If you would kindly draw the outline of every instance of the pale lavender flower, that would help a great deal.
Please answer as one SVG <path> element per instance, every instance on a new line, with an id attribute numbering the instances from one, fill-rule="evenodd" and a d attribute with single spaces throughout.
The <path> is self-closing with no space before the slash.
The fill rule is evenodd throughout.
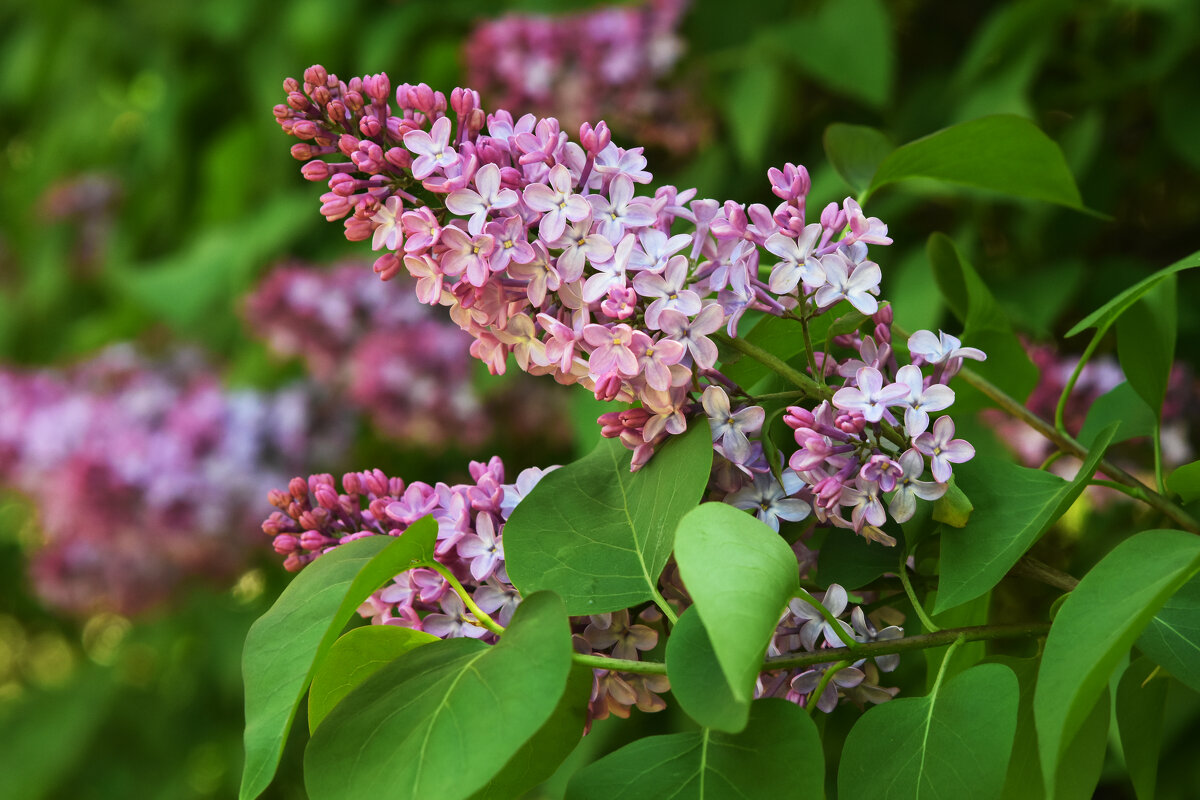
<path id="1" fill-rule="evenodd" d="M 906 385 L 909 389 L 904 418 L 906 433 L 911 439 L 925 432 L 929 423 L 928 412 L 943 410 L 953 404 L 955 397 L 953 390 L 942 384 L 932 384 L 928 387 L 924 387 L 924 378 L 919 367 L 910 364 L 902 367 L 896 373 L 897 382 Z"/>
<path id="2" fill-rule="evenodd" d="M 656 218 L 649 206 L 643 201 L 634 202 L 634 187 L 632 179 L 628 175 L 618 174 L 610 183 L 608 198 L 600 194 L 588 195 L 587 199 L 592 205 L 599 228 L 598 232 L 610 241 L 620 241 L 627 229 L 635 229 L 653 224 Z"/>
<path id="3" fill-rule="evenodd" d="M 727 496 L 723 501 L 738 508 L 753 511 L 759 520 L 778 532 L 780 527 L 780 520 L 799 521 L 807 517 L 811 511 L 811 506 L 803 500 L 792 496 L 801 490 L 805 484 L 792 470 L 784 470 L 782 487 L 770 472 L 756 474 L 750 484 Z"/>
<path id="4" fill-rule="evenodd" d="M 445 200 L 446 207 L 453 213 L 462 216 L 469 216 L 468 231 L 473 236 L 481 233 L 489 213 L 494 210 L 506 209 L 516 205 L 518 201 L 518 194 L 510 188 L 500 188 L 501 177 L 499 168 L 494 164 L 486 164 L 475 173 L 474 182 L 478 191 L 463 189 L 450 193 Z"/>
<path id="5" fill-rule="evenodd" d="M 939 330 L 936 336 L 929 330 L 919 330 L 910 336 L 908 343 L 909 350 L 912 355 L 921 357 L 928 364 L 940 364 L 956 358 L 969 358 L 981 361 L 986 360 L 986 354 L 977 348 L 969 347 L 962 347 L 960 339 Z"/>
<path id="6" fill-rule="evenodd" d="M 948 487 L 946 483 L 935 483 L 918 480 L 925 470 L 925 460 L 917 450 L 910 449 L 900 456 L 900 464 L 904 474 L 897 480 L 896 489 L 889 503 L 888 510 L 897 522 L 905 522 L 912 518 L 916 509 L 916 498 L 933 501 L 943 496 Z"/>
<path id="7" fill-rule="evenodd" d="M 777 294 L 785 294 L 792 291 L 801 281 L 809 287 L 821 287 L 825 282 L 825 273 L 820 261 L 812 256 L 812 252 L 823 231 L 821 224 L 814 223 L 805 227 L 798 239 L 783 233 L 772 234 L 763 245 L 766 249 L 783 260 L 772 267 L 769 283 L 771 291 Z"/>
<path id="8" fill-rule="evenodd" d="M 449 145 L 451 122 L 448 117 L 442 117 L 433 124 L 430 132 L 419 130 L 406 132 L 403 140 L 406 148 L 417 156 L 411 167 L 414 179 L 423 180 L 433 174 L 436 169 L 445 169 L 459 163 L 460 157 L 457 151 Z"/>
<path id="9" fill-rule="evenodd" d="M 497 530 L 491 513 L 481 512 L 475 517 L 474 533 L 465 536 L 458 542 L 457 551 L 460 557 L 469 562 L 471 575 L 476 581 L 481 582 L 489 578 L 504 561 L 503 544 Z"/>
<path id="10" fill-rule="evenodd" d="M 852 275 L 848 271 L 853 265 L 841 251 L 836 252 L 820 257 L 819 262 L 825 274 L 826 282 L 816 293 L 814 300 L 818 307 L 824 309 L 843 299 L 848 301 L 863 314 L 874 315 L 878 309 L 878 300 L 872 295 L 878 291 L 881 274 L 879 267 L 873 262 L 866 261 L 854 266 Z"/>
<path id="11" fill-rule="evenodd" d="M 431 613 L 424 618 L 422 626 L 424 631 L 440 638 L 481 638 L 487 634 L 486 630 L 478 625 L 473 615 L 467 613 L 461 599 L 455 592 L 448 592 L 440 599 L 441 613 Z"/>
<path id="12" fill-rule="evenodd" d="M 700 313 L 690 320 L 683 314 L 673 309 L 666 309 L 660 312 L 658 319 L 661 331 L 670 338 L 685 343 L 698 368 L 710 369 L 716 362 L 718 355 L 716 344 L 707 336 L 721 328 L 724 321 L 724 312 L 718 304 L 710 303 L 703 308 Z"/>
<path id="13" fill-rule="evenodd" d="M 932 432 L 921 433 L 913 443 L 916 449 L 931 459 L 931 468 L 935 482 L 945 483 L 950 479 L 952 471 L 950 463 L 963 463 L 974 457 L 975 451 L 972 445 L 963 439 L 954 439 L 955 427 L 950 416 L 943 416 L 934 422 Z"/>
<path id="14" fill-rule="evenodd" d="M 699 313 L 702 308 L 701 297 L 695 292 L 687 288 L 688 264 L 686 257 L 676 256 L 670 259 L 661 274 L 653 272 L 641 272 L 634 277 L 633 286 L 639 295 L 649 298 L 655 298 L 645 310 L 646 323 L 650 328 L 659 329 L 659 318 L 662 311 L 672 309 L 690 317 Z"/>
<path id="15" fill-rule="evenodd" d="M 719 444 L 726 458 L 737 463 L 744 463 L 750 454 L 750 443 L 748 437 L 758 435 L 765 417 L 765 412 L 762 407 L 753 405 L 732 413 L 727 393 L 720 386 L 712 385 L 704 390 L 702 397 L 703 407 L 709 419 L 714 444 Z"/>
<path id="16" fill-rule="evenodd" d="M 390 250 L 399 250 L 403 241 L 402 230 L 399 219 L 404 208 L 400 196 L 392 195 L 372 218 L 372 222 L 376 224 L 372 239 L 372 250 L 379 250 L 383 248 Z"/>
<path id="17" fill-rule="evenodd" d="M 592 207 L 583 196 L 573 192 L 573 181 L 568 168 L 560 164 L 550 170 L 548 178 L 549 185 L 542 183 L 531 183 L 524 189 L 524 202 L 530 208 L 543 213 L 539 226 L 539 237 L 546 243 L 552 243 L 561 237 L 568 221 L 577 222 L 591 215 Z"/>
<path id="18" fill-rule="evenodd" d="M 872 367 L 862 367 L 856 373 L 857 387 L 844 387 L 836 392 L 832 399 L 832 404 L 841 409 L 861 411 L 865 419 L 870 422 L 879 422 L 888 406 L 898 405 L 909 395 L 909 389 L 905 384 L 895 383 L 884 386 L 882 373 Z"/>

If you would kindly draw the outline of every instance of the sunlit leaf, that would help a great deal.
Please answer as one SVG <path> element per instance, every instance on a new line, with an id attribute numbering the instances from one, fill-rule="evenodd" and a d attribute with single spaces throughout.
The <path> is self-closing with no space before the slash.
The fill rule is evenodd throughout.
<path id="1" fill-rule="evenodd" d="M 827 89 L 856 98 L 876 107 L 884 106 L 890 97 L 894 64 L 893 27 L 887 7 L 881 0 L 839 0 L 819 4 L 812 12 L 798 15 L 789 22 L 772 26 L 771 32 L 782 54 Z"/>
<path id="2" fill-rule="evenodd" d="M 1167 479 L 1167 485 L 1170 491 L 1179 494 L 1185 503 L 1191 503 L 1200 498 L 1200 460 L 1176 468 Z"/>
<path id="3" fill-rule="evenodd" d="M 1176 337 L 1176 277 L 1170 274 L 1150 289 L 1117 320 L 1118 357 L 1129 383 L 1154 412 L 1160 418 L 1174 361 Z"/>
<path id="4" fill-rule="evenodd" d="M 822 797 L 824 778 L 824 756 L 815 725 L 799 707 L 782 699 L 766 699 L 753 702 L 748 725 L 740 733 L 732 734 L 705 729 L 696 732 L 644 737 L 613 752 L 577 772 L 568 785 L 567 800 L 641 800 L 645 798 L 670 798 L 674 800 L 775 800 L 786 797 Z"/>
<path id="5" fill-rule="evenodd" d="M 270 610 L 256 621 L 247 635 L 243 659 L 246 718 L 244 738 L 246 754 L 240 796 L 244 800 L 258 796 L 270 783 L 282 753 L 284 742 L 298 707 L 319 664 L 359 605 L 382 584 L 417 562 L 432 560 L 437 527 L 430 516 L 412 524 L 401 537 L 376 536 L 355 540 L 317 558 L 294 578 Z"/>
<path id="6" fill-rule="evenodd" d="M 369 625 L 349 631 L 335 642 L 313 677 L 309 691 L 308 722 L 311 733 L 343 697 L 372 674 L 404 653 L 416 647 L 439 640 L 434 636 L 419 630 L 389 625 Z"/>
<path id="7" fill-rule="evenodd" d="M 1200 537 L 1177 530 L 1155 530 L 1139 533 L 1120 543 L 1083 577 L 1076 589 L 1070 593 L 1054 620 L 1046 642 L 1035 695 L 1034 709 L 1042 766 L 1047 777 L 1056 774 L 1065 746 L 1081 725 L 1099 693 L 1104 690 L 1117 663 L 1168 598 L 1200 569 Z"/>
<path id="8" fill-rule="evenodd" d="M 702 727 L 735 733 L 741 731 L 747 723 L 751 703 L 735 698 L 723 674 L 707 632 L 696 610 L 688 608 L 673 627 L 667 641 L 666 660 L 672 695 L 686 713 Z"/>
<path id="9" fill-rule="evenodd" d="M 835 170 L 855 192 L 862 193 L 867 189 L 879 165 L 894 149 L 892 142 L 879 130 L 866 126 L 835 123 L 826 128 L 823 138 L 825 152 Z"/>
<path id="10" fill-rule="evenodd" d="M 547 589 L 561 595 L 571 615 L 595 614 L 619 610 L 652 599 L 659 576 L 671 552 L 676 526 L 685 513 L 699 502 L 708 480 L 712 456 L 711 435 L 706 421 L 698 421 L 683 435 L 671 438 L 639 473 L 630 473 L 630 452 L 616 439 L 603 439 L 593 452 L 582 459 L 545 475 L 528 497 L 517 506 L 504 529 L 506 568 L 514 584 L 525 594 Z"/>
<path id="11" fill-rule="evenodd" d="M 1115 422 L 1121 423 L 1113 438 L 1112 444 L 1143 436 L 1149 436 L 1153 434 L 1155 422 L 1155 414 L 1128 382 L 1123 382 L 1095 400 L 1089 409 L 1084 424 L 1077 437 L 1078 441 L 1086 447 L 1091 447 L 1097 434 L 1106 427 Z"/>
<path id="12" fill-rule="evenodd" d="M 313 800 L 392 797 L 463 799 L 484 788 L 553 715 L 567 687 L 572 653 L 568 620 L 562 602 L 550 592 L 526 596 L 498 644 L 490 647 L 471 639 L 451 639 L 419 647 L 376 672 L 338 704 L 313 735 L 305 754 L 305 786 Z"/>
<path id="13" fill-rule="evenodd" d="M 938 685 L 928 696 L 895 699 L 872 708 L 856 722 L 846 739 L 838 776 L 839 796 L 864 800 L 879 798 L 998 797 L 1002 788 L 1017 723 L 1018 683 L 1011 670 L 1001 664 L 982 664 Z"/>
<path id="14" fill-rule="evenodd" d="M 792 549 L 775 531 L 745 512 L 723 503 L 705 503 L 689 512 L 680 522 L 676 536 L 675 555 L 682 579 L 693 601 L 734 698 L 743 703 L 749 702 L 767 645 L 789 600 L 798 589 L 798 565 Z"/>
<path id="15" fill-rule="evenodd" d="M 995 586 L 1039 537 L 1074 503 L 1092 477 L 1116 428 L 1115 422 L 1102 432 L 1073 480 L 1068 482 L 1048 472 L 1021 467 L 1010 462 L 980 457 L 956 467 L 956 478 L 963 490 L 973 501 L 975 508 L 966 526 L 960 529 L 945 528 L 941 540 L 941 574 L 936 610 L 940 612 L 977 596 Z"/>

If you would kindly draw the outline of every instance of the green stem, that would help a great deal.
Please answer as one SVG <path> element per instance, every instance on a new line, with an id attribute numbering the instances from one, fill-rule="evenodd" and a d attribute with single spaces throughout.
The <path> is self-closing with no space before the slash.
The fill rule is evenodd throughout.
<path id="1" fill-rule="evenodd" d="M 1155 477 L 1158 493 L 1163 495 L 1167 494 L 1163 469 L 1163 457 L 1161 441 L 1161 412 L 1156 418 L 1153 433 L 1153 449 Z"/>
<path id="2" fill-rule="evenodd" d="M 903 553 L 899 567 L 898 574 L 905 592 L 922 624 L 928 632 L 935 633 L 941 630 L 929 617 L 925 611 L 921 602 L 915 593 L 908 577 L 907 558 L 907 553 Z"/>
<path id="3" fill-rule="evenodd" d="M 809 696 L 806 704 L 805 709 L 809 716 L 812 717 L 817 706 L 817 702 L 825 690 L 828 684 L 839 671 L 849 666 L 853 662 L 846 660 L 842 660 L 828 668 L 822 676 L 817 686 Z"/>
<path id="4" fill-rule="evenodd" d="M 1057 450 L 1046 458 L 1038 468 L 1039 471 L 1044 471 L 1056 461 L 1067 454 L 1061 450 Z"/>
<path id="5" fill-rule="evenodd" d="M 838 639 L 845 642 L 851 650 L 855 650 L 862 645 L 846 633 L 842 623 L 833 615 L 831 611 L 804 589 L 800 587 L 797 596 L 816 609 L 825 621 L 837 635 Z"/>
<path id="6" fill-rule="evenodd" d="M 1058 430 L 1052 425 L 1039 417 L 989 381 L 971 369 L 965 368 L 958 374 L 963 380 L 983 393 L 1009 415 L 1025 423 L 1069 455 L 1082 459 L 1086 458 L 1088 450 L 1071 436 Z M 1123 469 L 1106 459 L 1102 459 L 1099 464 L 1099 470 L 1132 490 L 1125 493 L 1149 505 L 1173 520 L 1181 529 L 1200 535 L 1200 522 L 1168 498 L 1154 491 Z"/>
<path id="7" fill-rule="evenodd" d="M 462 600 L 467 609 L 475 616 L 480 625 L 493 633 L 500 635 L 504 634 L 505 628 L 494 621 L 488 614 L 478 607 L 461 583 L 448 568 L 436 561 L 430 561 L 423 564 L 438 572 L 450 585 L 453 590 Z"/>
<path id="8" fill-rule="evenodd" d="M 807 316 L 802 315 L 800 319 L 805 347 L 810 370 L 812 374 L 817 376 L 818 382 L 821 386 L 825 386 L 823 371 L 818 371 L 812 344 Z"/>
<path id="9" fill-rule="evenodd" d="M 643 674 L 667 674 L 666 664 L 662 662 L 627 660 L 587 654 L 572 653 L 572 660 L 576 663 L 595 669 Z"/>
<path id="10" fill-rule="evenodd" d="M 1102 486 L 1122 493 L 1136 500 L 1140 501 L 1144 499 L 1140 493 L 1136 490 L 1114 481 L 1099 479 L 1093 479 L 1088 481 L 1088 485 Z"/>
<path id="11" fill-rule="evenodd" d="M 1107 326 L 1101 326 L 1079 359 L 1061 394 L 1056 407 L 1054 421 L 1055 429 L 1063 435 L 1067 434 L 1064 421 L 1065 409 L 1070 395 L 1082 370 L 1098 345 L 1101 338 L 1107 329 Z"/>
<path id="12" fill-rule="evenodd" d="M 949 629 L 899 639 L 861 643 L 854 650 L 848 647 L 824 649 L 813 652 L 787 654 L 766 658 L 759 670 L 764 672 L 802 668 L 844 660 L 856 661 L 861 658 L 871 658 L 884 655 L 948 646 L 960 638 L 965 642 L 1032 638 L 1046 635 L 1051 627 L 1049 622 L 1041 623 L 992 625 Z M 624 660 L 574 653 L 572 657 L 574 661 L 589 667 L 642 674 L 667 674 L 666 665 L 662 662 Z"/>
<path id="13" fill-rule="evenodd" d="M 662 612 L 672 627 L 677 623 L 678 617 L 674 610 L 659 591 L 656 588 L 653 593 L 653 602 Z"/>
<path id="14" fill-rule="evenodd" d="M 950 663 L 953 655 L 956 650 L 966 642 L 965 637 L 959 636 L 952 643 L 942 659 L 937 676 L 933 685 L 928 694 L 931 698 L 936 695 L 944 678 L 947 667 Z"/>

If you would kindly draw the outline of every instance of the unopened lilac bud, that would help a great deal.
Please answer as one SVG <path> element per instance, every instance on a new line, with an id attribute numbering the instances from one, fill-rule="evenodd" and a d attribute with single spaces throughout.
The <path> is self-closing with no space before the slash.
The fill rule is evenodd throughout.
<path id="1" fill-rule="evenodd" d="M 367 115 L 362 118 L 359 123 L 359 129 L 362 134 L 369 138 L 374 138 L 379 136 L 383 130 L 383 126 L 375 115 Z"/>
<path id="2" fill-rule="evenodd" d="M 363 493 L 363 485 L 359 473 L 355 472 L 346 472 L 342 478 L 342 485 L 343 489 L 347 494 L 354 495 Z"/>
<path id="3" fill-rule="evenodd" d="M 277 489 L 271 489 L 268 494 L 268 502 L 273 506 L 282 510 L 287 508 L 288 504 L 292 501 L 289 494 Z"/>
<path id="4" fill-rule="evenodd" d="M 368 493 L 378 497 L 389 495 L 388 486 L 388 479 L 385 473 L 378 469 L 374 469 L 368 472 L 362 474 L 364 484 Z"/>
<path id="5" fill-rule="evenodd" d="M 478 93 L 473 90 L 457 87 L 451 91 L 450 106 L 460 117 L 464 117 L 479 107 L 480 102 Z"/>
<path id="6" fill-rule="evenodd" d="M 305 70 L 304 75 L 305 82 L 314 86 L 325 86 L 329 76 L 328 73 L 323 66 L 316 64 Z"/>
<path id="7" fill-rule="evenodd" d="M 288 106 L 297 111 L 303 112 L 310 108 L 312 104 L 309 98 L 299 91 L 288 92 L 287 99 Z"/>
<path id="8" fill-rule="evenodd" d="M 849 434 L 860 435 L 865 428 L 866 421 L 862 413 L 857 411 L 845 412 L 841 413 L 834 419 L 834 425 L 837 429 Z"/>
<path id="9" fill-rule="evenodd" d="M 620 412 L 614 412 L 604 413 L 597 418 L 597 422 L 601 427 L 601 435 L 606 438 L 615 438 L 621 435 L 625 427 L 620 418 Z"/>
<path id="10" fill-rule="evenodd" d="M 339 151 L 348 158 L 358 150 L 360 140 L 356 137 L 349 134 L 342 134 L 337 141 Z"/>
<path id="11" fill-rule="evenodd" d="M 385 73 L 379 73 L 379 74 L 366 77 L 363 81 L 363 91 L 374 100 L 381 103 L 386 101 L 390 93 L 390 81 Z"/>
<path id="12" fill-rule="evenodd" d="M 368 510 L 372 518 L 376 520 L 384 520 L 388 519 L 387 508 L 393 500 L 389 497 L 378 497 L 369 503 Z"/>
<path id="13" fill-rule="evenodd" d="M 621 390 L 622 382 L 616 372 L 609 372 L 596 380 L 594 394 L 597 400 L 609 402 L 615 400 L 619 395 Z"/>
<path id="14" fill-rule="evenodd" d="M 352 197 L 361 187 L 361 183 L 349 174 L 339 173 L 331 176 L 328 184 L 331 191 L 335 194 L 341 197 Z"/>
<path id="15" fill-rule="evenodd" d="M 318 504 L 322 507 L 331 511 L 338 510 L 340 507 L 339 497 L 337 493 L 332 487 L 325 485 L 320 485 L 315 489 L 314 496 Z"/>
<path id="16" fill-rule="evenodd" d="M 360 216 L 357 212 L 344 220 L 344 235 L 348 241 L 364 241 L 371 238 L 373 234 L 374 227 L 370 219 Z"/>
<path id="17" fill-rule="evenodd" d="M 290 521 L 284 515 L 279 512 L 273 512 L 261 525 L 263 532 L 269 536 L 276 536 L 290 528 Z"/>
<path id="18" fill-rule="evenodd" d="M 891 342 L 891 330 L 890 325 L 881 323 L 876 325 L 874 331 L 875 339 L 882 344 Z"/>
<path id="19" fill-rule="evenodd" d="M 283 83 L 283 89 L 285 93 L 300 91 L 301 86 L 298 80 L 288 76 Z"/>
<path id="20" fill-rule="evenodd" d="M 395 253 L 387 252 L 377 258 L 373 266 L 374 272 L 379 275 L 381 281 L 389 281 L 402 271 L 403 264 L 401 260 Z"/>
<path id="21" fill-rule="evenodd" d="M 402 170 L 410 168 L 413 160 L 412 154 L 404 148 L 398 147 L 394 147 L 387 150 L 384 154 L 385 161 L 392 166 Z"/>
<path id="22" fill-rule="evenodd" d="M 300 546 L 300 541 L 296 536 L 289 534 L 282 534 L 275 537 L 273 541 L 273 547 L 276 553 L 283 555 L 294 553 Z"/>
<path id="23" fill-rule="evenodd" d="M 587 121 L 580 127 L 580 142 L 585 151 L 593 158 L 601 152 L 611 141 L 611 133 L 604 121 L 600 121 L 594 129 Z"/>
<path id="24" fill-rule="evenodd" d="M 292 134 L 301 139 L 313 139 L 317 134 L 318 129 L 316 124 L 310 120 L 300 120 L 295 122 L 292 128 Z"/>
<path id="25" fill-rule="evenodd" d="M 376 535 L 370 531 L 361 531 L 353 533 L 341 537 L 336 543 L 345 544 L 360 539 L 370 537 Z"/>
<path id="26" fill-rule="evenodd" d="M 484 127 L 486 123 L 486 115 L 482 109 L 476 108 L 471 111 L 467 116 L 463 124 L 465 127 L 465 136 L 471 138 L 478 134 Z"/>
<path id="27" fill-rule="evenodd" d="M 397 105 L 401 109 L 414 109 L 413 100 L 412 87 L 409 83 L 404 83 L 397 87 L 395 91 L 395 97 Z"/>
<path id="28" fill-rule="evenodd" d="M 295 477 L 290 480 L 289 485 L 289 492 L 294 499 L 298 502 L 306 502 L 308 498 L 308 484 L 303 478 Z"/>
<path id="29" fill-rule="evenodd" d="M 338 539 L 334 539 L 314 530 L 307 530 L 302 533 L 299 539 L 299 543 L 302 548 L 309 551 L 322 549 L 338 543 Z"/>
<path id="30" fill-rule="evenodd" d="M 315 182 L 321 182 L 326 180 L 330 175 L 332 171 L 328 163 L 320 160 L 313 160 L 303 165 L 301 169 L 302 176 L 307 180 Z"/>
<path id="31" fill-rule="evenodd" d="M 409 89 L 409 99 L 414 109 L 428 116 L 432 116 L 436 103 L 434 93 L 431 87 L 424 83 L 419 83 L 418 85 Z"/>
<path id="32" fill-rule="evenodd" d="M 321 195 L 320 199 L 322 203 L 320 213 L 330 222 L 343 218 L 353 210 L 354 206 L 352 201 L 333 192 L 328 192 Z"/>
<path id="33" fill-rule="evenodd" d="M 843 209 L 836 203 L 830 203 L 823 209 L 820 219 L 821 225 L 827 230 L 838 231 L 845 227 L 847 223 L 847 218 Z"/>
<path id="34" fill-rule="evenodd" d="M 811 428 L 815 423 L 815 418 L 809 410 L 795 406 L 789 406 L 782 420 L 790 427 L 794 429 L 807 428 Z"/>

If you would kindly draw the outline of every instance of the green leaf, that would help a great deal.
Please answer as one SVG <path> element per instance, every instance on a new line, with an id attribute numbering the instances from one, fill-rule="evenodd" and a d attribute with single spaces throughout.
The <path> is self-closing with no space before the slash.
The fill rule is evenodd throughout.
<path id="1" fill-rule="evenodd" d="M 1154 435 L 1155 416 L 1149 407 L 1128 382 L 1123 382 L 1095 400 L 1090 408 L 1077 440 L 1086 447 L 1091 447 L 1097 434 L 1106 427 L 1115 422 L 1121 423 L 1111 444 L 1135 438 Z"/>
<path id="2" fill-rule="evenodd" d="M 1109 326 L 1143 296 L 1169 276 L 1185 270 L 1200 266 L 1200 250 L 1153 274 L 1127 289 L 1076 324 L 1065 336 L 1071 337 L 1094 326 L 1102 334 Z"/>
<path id="3" fill-rule="evenodd" d="M 509 760 L 505 766 L 483 789 L 471 796 L 471 800 L 509 800 L 520 797 L 552 776 L 579 744 L 586 721 L 588 705 L 593 685 L 593 669 L 573 663 L 570 671 L 566 689 L 550 718 Z"/>
<path id="4" fill-rule="evenodd" d="M 891 95 L 894 60 L 893 26 L 886 5 L 879 0 L 828 0 L 810 13 L 802 14 L 782 24 L 774 24 L 769 34 L 782 56 L 791 60 L 802 70 L 827 89 L 858 99 L 876 108 L 886 105 Z"/>
<path id="5" fill-rule="evenodd" d="M 1161 746 L 1168 680 L 1148 680 L 1157 666 L 1152 660 L 1142 657 L 1131 663 L 1122 676 L 1117 689 L 1116 704 L 1116 718 L 1127 769 L 1139 800 L 1152 800 L 1155 795 L 1157 772 Z"/>
<path id="6" fill-rule="evenodd" d="M 957 482 L 973 500 L 976 509 L 963 529 L 945 529 L 941 538 L 941 575 L 935 611 L 940 612 L 978 596 L 995 586 L 1042 534 L 1065 513 L 1082 492 L 1093 475 L 1116 428 L 1115 422 L 1102 432 L 1073 480 L 1069 482 L 1047 472 L 1021 467 L 1006 461 L 979 457 L 956 468 Z"/>
<path id="7" fill-rule="evenodd" d="M 671 629 L 666 648 L 666 664 L 672 695 L 686 713 L 702 727 L 735 733 L 744 729 L 749 718 L 750 702 L 735 698 L 723 674 L 707 632 L 696 610 L 689 608 Z"/>
<path id="8" fill-rule="evenodd" d="M 244 737 L 246 754 L 240 796 L 244 800 L 256 797 L 269 785 L 279 761 L 291 723 L 314 673 L 355 610 L 379 585 L 418 562 L 432 560 L 437 524 L 428 516 L 410 526 L 401 537 L 375 536 L 356 540 L 318 558 L 297 575 L 269 610 L 254 623 L 247 635 L 243 659 L 246 718 Z"/>
<path id="9" fill-rule="evenodd" d="M 860 800 L 876 798 L 998 797 L 1003 785 L 1017 723 L 1018 683 L 1011 670 L 1001 664 L 982 664 L 936 686 L 927 697 L 896 699 L 872 708 L 858 720 L 846 738 L 838 776 L 839 796 Z"/>
<path id="10" fill-rule="evenodd" d="M 936 232 L 927 241 L 927 253 L 937 283 L 949 307 L 964 323 L 963 344 L 982 349 L 987 355 L 987 360 L 980 363 L 972 362 L 973 369 L 1017 399 L 1025 399 L 1038 382 L 1041 375 L 1012 329 L 1007 317 L 982 279 L 949 238 Z M 955 390 L 964 394 L 971 389 L 961 386 Z"/>
<path id="11" fill-rule="evenodd" d="M 829 160 L 837 172 L 856 193 L 860 194 L 866 190 L 880 163 L 894 150 L 894 146 L 885 134 L 872 127 L 834 122 L 826 128 L 823 138 L 824 149 Z"/>
<path id="12" fill-rule="evenodd" d="M 504 528 L 507 572 L 523 595 L 545 589 L 559 593 L 571 615 L 595 614 L 623 609 L 654 598 L 658 578 L 670 554 L 676 526 L 685 513 L 699 502 L 710 475 L 712 453 L 711 436 L 707 422 L 700 421 L 684 434 L 672 438 L 638 473 L 630 473 L 630 454 L 617 439 L 604 439 L 587 457 L 545 475 L 528 497 L 517 506 Z"/>
<path id="13" fill-rule="evenodd" d="M 439 640 L 436 636 L 417 630 L 389 625 L 370 625 L 350 630 L 335 642 L 313 677 L 309 692 L 308 715 L 310 734 L 316 728 L 340 700 L 371 675 L 409 650 Z"/>
<path id="14" fill-rule="evenodd" d="M 1195 691 L 1200 692 L 1200 577 L 1194 577 L 1186 583 L 1167 600 L 1151 620 L 1137 642 L 1137 647 L 1171 675 Z"/>
<path id="15" fill-rule="evenodd" d="M 571 664 L 570 628 L 562 601 L 551 593 L 537 593 L 524 599 L 498 644 L 490 647 L 469 639 L 451 639 L 419 647 L 375 673 L 340 702 L 316 731 L 305 753 L 305 784 L 312 800 L 333 798 L 407 797 L 446 800 L 469 797 L 498 775 L 527 741 L 534 737 L 554 713 L 567 687 Z"/>
<path id="16" fill-rule="evenodd" d="M 1159 282 L 1117 320 L 1118 355 L 1120 363 L 1130 384 L 1160 419 L 1174 357 L 1177 330 L 1176 277 L 1172 275 Z"/>
<path id="17" fill-rule="evenodd" d="M 769 641 L 774 632 L 783 609 L 798 587 L 798 565 L 793 551 L 774 530 L 747 513 L 723 503 L 705 503 L 689 512 L 680 522 L 676 535 L 675 554 L 681 577 L 707 632 L 718 661 L 735 699 L 744 703 L 751 699 L 756 679 Z"/>
<path id="18" fill-rule="evenodd" d="M 1003 794 L 1004 800 L 1042 800 L 1046 795 L 1039 756 L 1034 722 L 1033 703 L 1039 660 L 996 657 L 994 662 L 1008 665 L 1018 677 L 1021 691 L 1016 735 Z M 1067 747 L 1061 762 L 1069 768 L 1060 768 L 1056 777 L 1054 796 L 1058 800 L 1090 800 L 1099 780 L 1105 757 L 1110 716 L 1109 692 L 1103 691 L 1078 732 Z"/>
<path id="19" fill-rule="evenodd" d="M 958 528 L 964 528 L 969 521 L 975 506 L 960 488 L 952 475 L 948 489 L 944 495 L 933 503 L 932 520 Z"/>
<path id="20" fill-rule="evenodd" d="M 897 549 L 873 543 L 851 531 L 831 528 L 827 532 L 818 554 L 817 582 L 824 587 L 836 583 L 848 590 L 853 590 L 865 585 L 886 572 L 895 571 L 898 561 Z"/>
<path id="21" fill-rule="evenodd" d="M 1200 460 L 1176 468 L 1167 479 L 1167 487 L 1173 492 L 1181 496 L 1184 503 L 1190 503 L 1200 498 Z"/>
<path id="22" fill-rule="evenodd" d="M 776 64 L 764 61 L 751 61 L 738 73 L 726 104 L 728 120 L 738 155 L 744 165 L 757 167 L 765 161 L 765 150 L 779 105 L 782 83 L 782 77 Z"/>
<path id="23" fill-rule="evenodd" d="M 1055 774 L 1066 744 L 1077 731 L 1118 662 L 1167 599 L 1200 569 L 1200 537 L 1175 530 L 1155 530 L 1139 533 L 1120 543 L 1082 579 L 1061 607 L 1047 638 L 1035 696 L 1034 707 L 1042 767 L 1047 778 Z"/>
<path id="24" fill-rule="evenodd" d="M 751 704 L 749 723 L 743 731 L 734 735 L 711 730 L 645 737 L 625 746 L 588 765 L 573 776 L 568 786 L 566 800 L 642 800 L 646 798 L 670 798 L 674 800 L 773 800 L 786 797 L 822 797 L 824 779 L 824 758 L 815 723 L 796 705 L 781 699 L 762 699 Z"/>
<path id="25" fill-rule="evenodd" d="M 946 128 L 900 147 L 885 159 L 874 176 L 868 195 L 889 184 L 914 178 L 934 179 L 947 183 L 981 189 L 1016 197 L 1045 201 L 1085 211 L 1079 192 L 1060 148 L 1029 120 L 1019 116 L 1002 114 L 983 117 Z"/>

